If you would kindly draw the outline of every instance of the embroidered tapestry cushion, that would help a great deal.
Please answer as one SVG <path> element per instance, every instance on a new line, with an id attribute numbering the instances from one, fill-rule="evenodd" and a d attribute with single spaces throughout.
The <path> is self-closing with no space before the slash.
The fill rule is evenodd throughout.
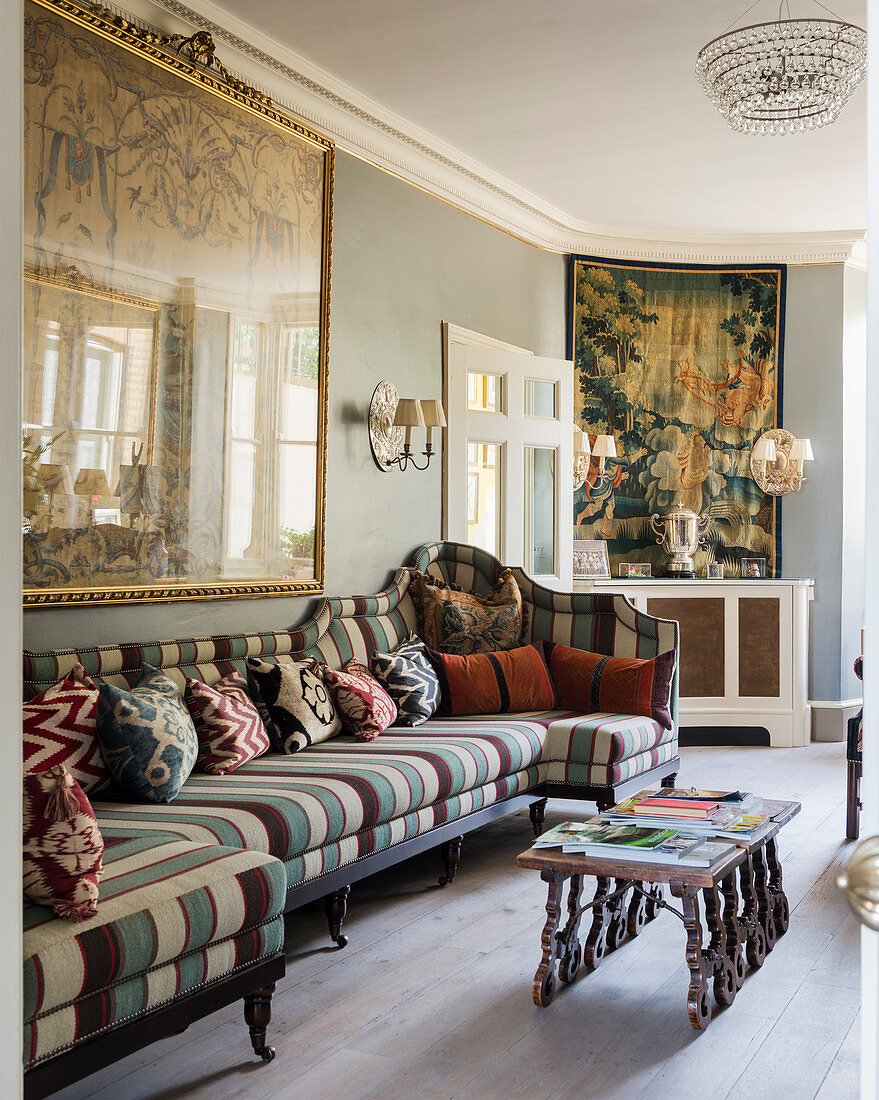
<path id="1" fill-rule="evenodd" d="M 25 898 L 34 904 L 48 906 L 62 919 L 78 922 L 97 913 L 98 887 L 103 870 L 102 861 L 104 845 L 91 805 L 81 787 L 63 765 L 57 765 L 45 772 L 25 776 L 23 787 L 23 891 Z"/>
<path id="2" fill-rule="evenodd" d="M 292 754 L 310 745 L 325 741 L 341 732 L 342 723 L 335 709 L 331 695 L 322 677 L 319 664 L 314 660 L 294 662 L 282 665 L 252 657 L 247 659 L 247 674 L 248 690 L 266 728 L 272 747 L 278 752 Z"/>
<path id="3" fill-rule="evenodd" d="M 429 655 L 440 682 L 441 700 L 438 713 L 443 716 L 490 714 L 550 710 L 555 706 L 555 691 L 542 653 L 538 647 L 530 645 L 514 649 L 462 656 L 431 651 Z"/>
<path id="4" fill-rule="evenodd" d="M 80 664 L 76 664 L 63 680 L 28 700 L 23 707 L 23 753 L 25 774 L 45 772 L 58 765 L 64 765 L 85 793 L 94 793 L 110 786 L 111 780 L 101 755 L 96 733 L 96 721 L 99 691 Z"/>
<path id="5" fill-rule="evenodd" d="M 112 777 L 121 788 L 134 797 L 146 801 L 164 803 L 172 801 L 193 769 L 198 752 L 198 740 L 188 709 L 175 683 L 164 672 L 143 663 L 138 684 L 129 690 L 102 682 L 99 687 L 97 734 L 104 760 Z"/>
<path id="6" fill-rule="evenodd" d="M 346 731 L 352 734 L 358 742 L 372 741 L 396 720 L 397 708 L 390 696 L 365 665 L 353 658 L 341 671 L 327 667 L 322 670 L 324 679 L 331 692 L 334 704 Z"/>
<path id="7" fill-rule="evenodd" d="M 456 591 L 450 588 L 424 584 L 420 589 L 422 636 L 428 648 L 437 651 L 462 655 L 511 649 L 520 646 L 524 624 L 521 592 L 511 570 L 505 570 L 492 590 L 485 596 Z"/>
<path id="8" fill-rule="evenodd" d="M 187 677 L 184 692 L 184 699 L 193 721 L 199 745 L 196 766 L 198 770 L 217 775 L 230 773 L 243 764 L 267 752 L 271 746 L 267 731 L 257 710 L 247 692 L 247 680 L 237 669 L 211 686 Z"/>
<path id="9" fill-rule="evenodd" d="M 438 679 L 423 642 L 414 635 L 410 635 L 393 653 L 374 653 L 370 662 L 370 670 L 385 689 L 397 708 L 397 725 L 413 727 L 422 724 L 434 714 L 440 701 L 440 687 Z"/>
<path id="10" fill-rule="evenodd" d="M 653 719 L 667 730 L 673 726 L 669 705 L 676 660 L 675 652 L 670 650 L 648 660 L 625 657 L 612 657 L 571 648 L 557 643 L 544 643 L 547 662 L 562 708 L 578 710 L 584 713 L 606 712 L 642 715 Z"/>
<path id="11" fill-rule="evenodd" d="M 426 588 L 441 589 L 457 592 L 462 592 L 461 587 L 456 583 L 413 569 L 410 576 L 409 592 L 412 598 L 416 613 L 416 628 L 419 635 L 424 636 L 424 597 Z"/>

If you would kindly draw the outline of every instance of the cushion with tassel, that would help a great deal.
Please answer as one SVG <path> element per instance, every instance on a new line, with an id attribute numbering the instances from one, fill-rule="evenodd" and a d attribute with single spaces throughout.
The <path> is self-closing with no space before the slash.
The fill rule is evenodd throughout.
<path id="1" fill-rule="evenodd" d="M 93 810 L 80 785 L 63 765 L 57 765 L 46 772 L 25 776 L 23 792 L 23 891 L 25 898 L 35 904 L 51 907 L 57 916 L 65 920 L 77 922 L 96 915 L 104 845 Z"/>

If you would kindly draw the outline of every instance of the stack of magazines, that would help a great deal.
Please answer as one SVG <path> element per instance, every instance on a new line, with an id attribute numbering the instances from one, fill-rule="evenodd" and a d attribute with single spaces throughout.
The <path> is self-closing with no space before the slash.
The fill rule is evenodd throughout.
<path id="1" fill-rule="evenodd" d="M 770 831 L 772 821 L 785 813 L 791 803 L 765 800 L 755 795 L 730 792 L 666 789 L 646 791 L 623 801 L 601 815 L 602 822 L 611 825 L 635 825 L 653 828 L 685 827 L 687 832 L 706 837 L 754 842 L 759 840 Z"/>
<path id="2" fill-rule="evenodd" d="M 561 847 L 563 853 L 582 853 L 609 857 L 614 856 L 625 862 L 672 863 L 694 867 L 708 867 L 734 849 L 735 845 L 725 842 L 708 841 L 705 837 L 669 828 L 623 824 L 563 822 L 544 833 L 535 842 L 533 848 Z"/>

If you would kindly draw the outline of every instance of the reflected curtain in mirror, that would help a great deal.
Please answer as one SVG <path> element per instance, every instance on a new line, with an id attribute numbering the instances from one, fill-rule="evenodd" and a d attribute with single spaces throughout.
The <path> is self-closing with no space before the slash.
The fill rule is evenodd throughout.
<path id="1" fill-rule="evenodd" d="M 25 5 L 25 304 L 23 510 L 25 603 L 51 604 L 314 592 L 323 588 L 328 312 L 333 146 L 280 113 L 266 96 L 243 85 L 208 54 L 206 65 L 187 60 L 180 35 L 159 39 L 111 15 L 52 0 Z"/>

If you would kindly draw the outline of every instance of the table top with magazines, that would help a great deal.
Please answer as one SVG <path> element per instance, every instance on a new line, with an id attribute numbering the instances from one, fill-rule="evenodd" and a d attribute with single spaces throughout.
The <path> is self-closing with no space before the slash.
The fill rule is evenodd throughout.
<path id="1" fill-rule="evenodd" d="M 606 811 L 583 822 L 562 822 L 539 836 L 530 851 L 522 854 L 516 862 L 522 867 L 577 867 L 580 873 L 597 875 L 620 874 L 649 870 L 652 881 L 690 881 L 693 886 L 723 877 L 754 849 L 776 835 L 779 829 L 801 810 L 798 802 L 768 799 L 746 792 L 662 788 L 642 791 Z"/>

